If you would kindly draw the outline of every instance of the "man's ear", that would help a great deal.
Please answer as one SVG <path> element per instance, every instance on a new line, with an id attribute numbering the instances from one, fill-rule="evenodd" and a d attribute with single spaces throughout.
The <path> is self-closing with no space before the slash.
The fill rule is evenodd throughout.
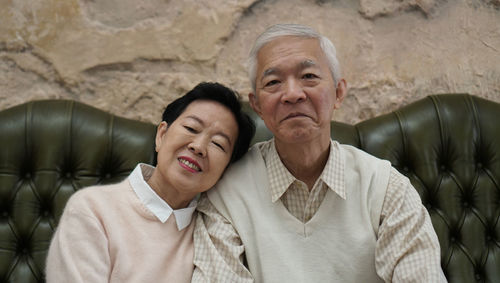
<path id="1" fill-rule="evenodd" d="M 336 99 L 334 105 L 334 109 L 339 109 L 343 101 L 346 96 L 347 92 L 347 84 L 345 80 L 346 79 L 341 79 L 338 83 L 336 89 Z"/>
<path id="2" fill-rule="evenodd" d="M 262 118 L 261 111 L 259 103 L 257 96 L 253 93 L 249 93 L 248 98 L 249 96 L 249 102 L 252 109 Z"/>
<path id="3" fill-rule="evenodd" d="M 158 125 L 155 141 L 155 149 L 157 153 L 163 141 L 163 137 L 164 137 L 166 133 L 168 128 L 168 124 L 164 121 L 163 121 Z"/>

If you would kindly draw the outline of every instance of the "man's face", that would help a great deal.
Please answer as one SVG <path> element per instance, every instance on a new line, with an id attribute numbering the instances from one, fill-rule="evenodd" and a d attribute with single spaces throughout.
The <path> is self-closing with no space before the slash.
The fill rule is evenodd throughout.
<path id="1" fill-rule="evenodd" d="M 327 59 L 320 48 L 318 39 L 313 39 L 289 36 L 285 36 L 274 40 L 262 47 L 257 56 L 256 93 L 248 96 L 253 109 L 257 112 L 274 135 L 277 141 L 288 143 L 297 143 L 310 141 L 316 139 L 330 139 L 330 122 L 332 118 L 334 108 L 339 107 L 345 95 L 345 81 L 339 82 L 339 88 L 335 89 L 335 84 L 327 63 Z"/>

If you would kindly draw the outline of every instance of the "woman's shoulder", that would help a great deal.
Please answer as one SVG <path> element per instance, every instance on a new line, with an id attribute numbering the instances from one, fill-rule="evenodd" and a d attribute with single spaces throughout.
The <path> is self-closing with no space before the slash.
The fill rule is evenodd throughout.
<path id="1" fill-rule="evenodd" d="M 109 207 L 116 203 L 116 199 L 124 196 L 124 190 L 127 190 L 130 186 L 127 179 L 119 183 L 106 185 L 100 185 L 87 187 L 80 189 L 71 196 L 66 205 L 65 210 L 68 211 L 78 211 L 83 213 L 93 211 L 97 209 Z"/>

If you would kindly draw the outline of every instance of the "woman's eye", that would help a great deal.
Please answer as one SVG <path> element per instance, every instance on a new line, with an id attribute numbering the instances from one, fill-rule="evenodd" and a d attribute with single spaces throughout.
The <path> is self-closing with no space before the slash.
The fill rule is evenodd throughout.
<path id="1" fill-rule="evenodd" d="M 193 128 L 189 126 L 184 126 L 185 129 L 191 133 L 196 133 L 197 131 Z"/>
<path id="2" fill-rule="evenodd" d="M 225 149 L 220 143 L 216 142 L 212 142 L 214 145 L 218 147 L 225 152 Z"/>

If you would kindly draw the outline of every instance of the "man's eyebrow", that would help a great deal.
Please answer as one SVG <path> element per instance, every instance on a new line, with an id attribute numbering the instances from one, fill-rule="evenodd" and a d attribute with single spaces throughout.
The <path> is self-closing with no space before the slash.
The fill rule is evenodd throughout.
<path id="1" fill-rule="evenodd" d="M 303 60 L 305 61 L 300 62 L 298 66 L 302 69 L 304 69 L 310 67 L 314 67 L 318 66 L 316 62 L 310 59 Z M 269 68 L 264 71 L 261 78 L 277 73 L 279 71 L 275 68 Z"/>
<path id="2" fill-rule="evenodd" d="M 271 75 L 277 72 L 276 68 L 270 68 L 268 69 L 267 69 L 263 72 L 262 77 L 263 78 L 267 76 Z"/>
<path id="3" fill-rule="evenodd" d="M 188 118 L 195 120 L 203 126 L 205 126 L 205 124 L 203 120 L 198 117 L 194 115 L 189 115 L 185 117 Z M 225 133 L 221 131 L 219 131 L 215 134 L 222 136 L 225 140 L 226 138 L 230 145 L 232 145 L 232 142 L 228 134 Z"/>
<path id="4" fill-rule="evenodd" d="M 308 59 L 303 61 L 300 64 L 302 69 L 304 69 L 310 67 L 316 67 L 317 65 L 317 63 L 315 61 Z"/>

